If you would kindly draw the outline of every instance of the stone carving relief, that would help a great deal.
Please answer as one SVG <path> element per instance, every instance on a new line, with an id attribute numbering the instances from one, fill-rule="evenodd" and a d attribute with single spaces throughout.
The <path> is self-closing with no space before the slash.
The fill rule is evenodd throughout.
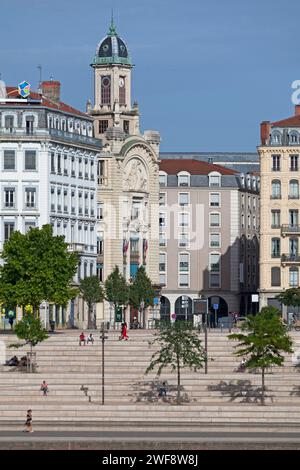
<path id="1" fill-rule="evenodd" d="M 124 191 L 147 191 L 148 183 L 146 170 L 144 165 L 138 158 L 132 158 L 128 163 L 125 168 L 124 185 Z"/>

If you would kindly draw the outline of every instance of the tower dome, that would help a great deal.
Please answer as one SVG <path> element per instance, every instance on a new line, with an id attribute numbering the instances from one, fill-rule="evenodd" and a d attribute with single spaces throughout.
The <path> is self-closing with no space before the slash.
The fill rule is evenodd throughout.
<path id="1" fill-rule="evenodd" d="M 111 26 L 107 35 L 98 45 L 96 50 L 96 54 L 92 65 L 118 64 L 131 65 L 131 60 L 129 55 L 127 46 L 123 40 L 118 36 L 114 23 L 112 18 Z"/>

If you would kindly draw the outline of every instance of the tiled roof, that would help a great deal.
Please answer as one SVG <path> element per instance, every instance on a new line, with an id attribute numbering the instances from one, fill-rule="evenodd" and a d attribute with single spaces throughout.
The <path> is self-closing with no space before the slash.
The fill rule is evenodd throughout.
<path id="1" fill-rule="evenodd" d="M 271 126 L 274 127 L 300 127 L 300 115 L 296 115 L 289 118 L 274 122 L 271 123 Z"/>
<path id="2" fill-rule="evenodd" d="M 160 170 L 165 172 L 171 175 L 175 175 L 182 171 L 186 171 L 192 175 L 207 175 L 212 172 L 218 172 L 223 175 L 233 175 L 238 174 L 232 170 L 219 165 L 212 164 L 205 162 L 197 160 L 190 159 L 167 159 L 160 162 Z"/>
<path id="3" fill-rule="evenodd" d="M 42 101 L 41 105 L 52 109 L 57 110 L 68 113 L 91 119 L 87 114 L 80 111 L 62 102 L 61 101 L 57 103 L 53 102 L 42 96 Z M 11 98 L 19 98 L 18 90 L 14 87 L 6 87 L 7 96 Z M 30 92 L 30 99 L 37 100 L 41 99 L 41 95 L 35 92 Z M 17 105 L 23 106 L 31 103 L 29 102 L 22 104 L 22 102 L 18 103 L 14 103 L 14 106 Z M 6 105 L 12 105 L 8 102 Z M 1 103 L 2 106 L 4 104 L 6 103 Z"/>

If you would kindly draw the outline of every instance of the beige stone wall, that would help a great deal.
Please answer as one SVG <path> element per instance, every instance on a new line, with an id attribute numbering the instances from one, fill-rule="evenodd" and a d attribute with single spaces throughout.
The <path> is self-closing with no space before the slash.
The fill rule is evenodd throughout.
<path id="1" fill-rule="evenodd" d="M 284 225 L 289 223 L 289 209 L 300 209 L 299 199 L 294 200 L 288 198 L 289 188 L 289 181 L 292 179 L 298 179 L 298 172 L 290 171 L 290 155 L 296 154 L 300 154 L 300 147 L 283 147 L 267 146 L 258 148 L 260 157 L 261 179 L 261 210 L 260 217 L 261 221 L 260 238 L 260 276 L 261 306 L 267 305 L 267 297 L 271 298 L 284 289 L 289 288 L 289 269 L 291 265 L 285 265 L 281 262 L 281 258 L 272 258 L 271 253 L 271 241 L 273 237 L 280 238 L 281 254 L 289 252 L 289 235 L 283 236 L 280 228 L 272 228 L 272 209 L 277 209 L 281 211 L 281 217 L 280 224 Z M 281 287 L 271 287 L 271 267 L 279 267 L 281 270 Z M 272 180 L 277 179 L 281 181 L 281 199 L 272 199 Z M 280 171 L 272 171 L 272 155 L 281 155 L 281 166 Z"/>

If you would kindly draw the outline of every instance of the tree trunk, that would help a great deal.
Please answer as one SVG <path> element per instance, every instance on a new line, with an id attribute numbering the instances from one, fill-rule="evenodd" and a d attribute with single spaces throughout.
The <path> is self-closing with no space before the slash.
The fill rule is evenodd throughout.
<path id="1" fill-rule="evenodd" d="M 93 310 L 91 305 L 88 305 L 88 329 L 93 329 L 94 327 L 92 318 Z"/>
<path id="2" fill-rule="evenodd" d="M 180 400 L 180 384 L 181 386 L 180 381 L 180 362 L 178 354 L 177 357 L 177 401 L 179 404 Z"/>
<path id="3" fill-rule="evenodd" d="M 32 343 L 30 343 L 30 371 L 32 374 L 32 354 L 33 350 Z"/>
<path id="4" fill-rule="evenodd" d="M 265 368 L 262 368 L 262 405 L 265 405 Z"/>

